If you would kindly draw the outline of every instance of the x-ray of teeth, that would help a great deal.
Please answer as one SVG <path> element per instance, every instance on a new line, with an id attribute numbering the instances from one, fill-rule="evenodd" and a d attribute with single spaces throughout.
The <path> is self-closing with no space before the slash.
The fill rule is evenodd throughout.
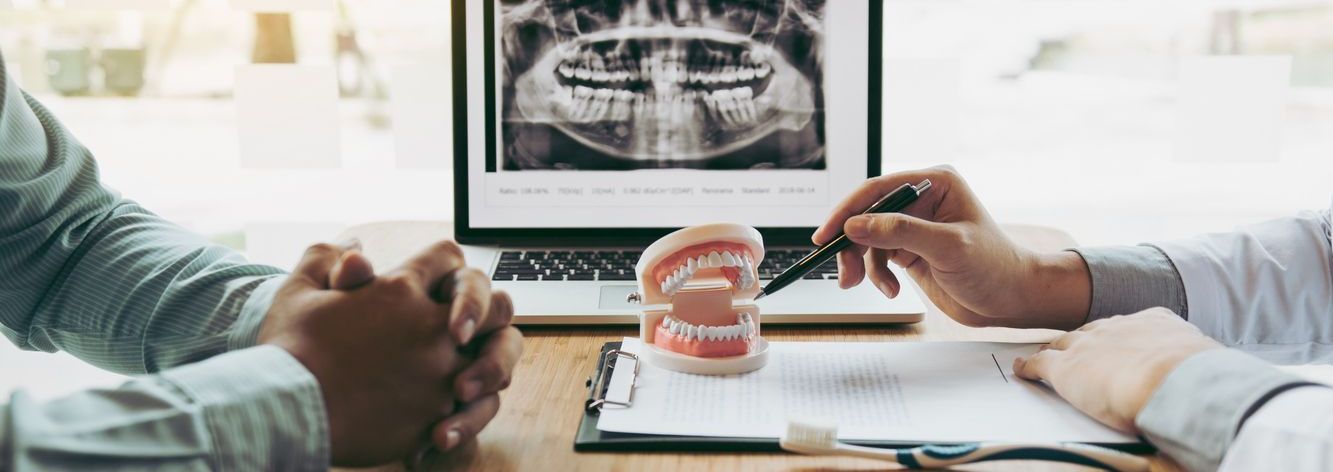
<path id="1" fill-rule="evenodd" d="M 824 0 L 500 0 L 498 64 L 501 83 L 500 153 L 504 170 L 625 170 L 663 168 L 688 168 L 718 170 L 759 169 L 824 169 L 826 165 L 822 78 Z"/>

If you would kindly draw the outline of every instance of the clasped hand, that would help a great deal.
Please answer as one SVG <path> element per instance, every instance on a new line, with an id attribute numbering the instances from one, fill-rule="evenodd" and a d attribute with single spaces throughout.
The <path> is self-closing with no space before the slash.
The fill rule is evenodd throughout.
<path id="1" fill-rule="evenodd" d="M 522 349 L 521 334 L 511 325 L 513 304 L 505 292 L 491 290 L 488 278 L 476 269 L 466 268 L 461 249 L 451 241 L 441 241 L 428 248 L 393 270 L 377 276 L 359 248 L 321 244 L 310 247 L 283 286 L 278 290 L 259 335 L 259 342 L 281 346 L 303 364 L 318 379 L 327 413 L 333 464 L 355 466 L 374 465 L 405 458 L 429 442 L 446 451 L 474 436 L 498 413 L 499 391 L 507 387 Z"/>

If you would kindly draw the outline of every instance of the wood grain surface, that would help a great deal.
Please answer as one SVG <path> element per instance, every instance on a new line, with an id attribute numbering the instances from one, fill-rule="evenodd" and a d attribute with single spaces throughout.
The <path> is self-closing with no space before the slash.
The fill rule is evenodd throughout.
<path id="1" fill-rule="evenodd" d="M 528 471 L 583 470 L 878 470 L 899 468 L 892 464 L 857 458 L 811 457 L 780 453 L 578 453 L 571 447 L 586 396 L 585 381 L 591 373 L 603 343 L 637 335 L 636 327 L 523 328 L 525 349 L 510 388 L 503 393 L 501 411 L 476 441 L 448 455 L 430 455 L 422 465 L 424 470 L 513 470 Z M 923 322 L 909 325 L 805 326 L 765 326 L 765 337 L 772 341 L 963 341 L 1044 342 L 1057 335 L 1057 331 L 965 327 L 951 320 L 927 301 L 929 311 Z M 379 268 L 393 267 L 433 240 L 449 237 L 451 224 L 442 222 L 384 222 L 350 228 L 340 238 L 360 238 L 366 254 Z M 1005 226 L 1015 241 L 1036 248 L 1057 249 L 1073 246 L 1073 241 L 1061 231 L 1031 226 Z M 1069 471 L 1090 469 L 1075 466 L 1026 461 L 970 465 L 960 470 L 997 471 Z M 1153 471 L 1180 470 L 1166 458 L 1153 457 Z M 364 470 L 387 471 L 405 470 L 400 464 Z M 523 301 L 516 300 L 519 311 Z"/>

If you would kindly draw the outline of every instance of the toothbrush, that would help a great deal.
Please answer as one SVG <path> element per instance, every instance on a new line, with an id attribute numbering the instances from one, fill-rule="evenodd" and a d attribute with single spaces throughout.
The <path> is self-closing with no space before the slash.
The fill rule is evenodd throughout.
<path id="1" fill-rule="evenodd" d="M 979 462 L 1003 460 L 1036 460 L 1069 463 L 1121 472 L 1147 472 L 1150 464 L 1147 459 L 1122 452 L 1100 447 L 1075 443 L 967 443 L 952 445 L 928 445 L 905 449 L 891 449 L 851 445 L 837 441 L 837 426 L 790 421 L 785 435 L 780 440 L 781 447 L 788 451 L 811 455 L 842 455 L 887 460 L 912 469 L 934 469 Z"/>

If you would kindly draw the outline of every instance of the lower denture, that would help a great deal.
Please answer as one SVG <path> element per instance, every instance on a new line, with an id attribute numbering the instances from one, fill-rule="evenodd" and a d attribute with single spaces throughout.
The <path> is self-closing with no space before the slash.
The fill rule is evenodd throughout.
<path id="1" fill-rule="evenodd" d="M 743 355 L 749 352 L 750 337 L 746 335 L 739 336 L 735 338 L 724 340 L 690 339 L 670 333 L 667 328 L 660 325 L 656 327 L 653 344 L 671 351 L 697 357 L 726 357 Z"/>

